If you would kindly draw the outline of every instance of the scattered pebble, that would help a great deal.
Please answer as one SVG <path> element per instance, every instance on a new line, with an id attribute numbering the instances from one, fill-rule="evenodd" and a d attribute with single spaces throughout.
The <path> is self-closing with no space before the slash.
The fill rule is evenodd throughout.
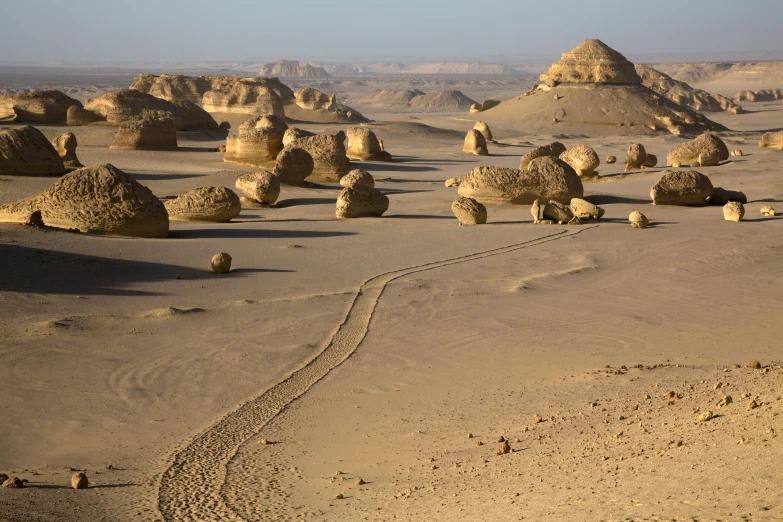
<path id="1" fill-rule="evenodd" d="M 345 498 L 344 497 L 343 494 L 337 494 L 335 497 L 336 500 L 340 500 Z"/>
<path id="2" fill-rule="evenodd" d="M 728 395 L 723 398 L 722 398 L 718 404 L 719 407 L 723 407 L 729 405 L 727 404 L 731 404 L 733 400 L 731 396 L 729 395 Z"/>
<path id="3" fill-rule="evenodd" d="M 504 441 L 500 448 L 496 451 L 495 455 L 498 456 L 510 453 L 511 449 L 511 448 L 508 442 L 504 440 Z"/>
<path id="4" fill-rule="evenodd" d="M 748 362 L 746 365 L 747 368 L 756 369 L 761 369 L 761 363 L 757 361 L 750 361 L 752 362 Z"/>
<path id="5" fill-rule="evenodd" d="M 706 422 L 712 419 L 714 416 L 713 412 L 709 410 L 707 410 L 700 414 L 698 418 L 697 417 L 697 422 Z"/>

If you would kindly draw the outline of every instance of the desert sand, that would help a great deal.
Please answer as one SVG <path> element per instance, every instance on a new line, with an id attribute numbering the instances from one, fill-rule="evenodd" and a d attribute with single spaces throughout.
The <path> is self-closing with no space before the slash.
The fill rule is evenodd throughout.
<path id="1" fill-rule="evenodd" d="M 520 123 L 501 105 L 478 115 L 445 111 L 412 113 L 410 107 L 357 105 L 393 159 L 389 162 L 351 161 L 351 168 L 366 170 L 390 203 L 382 218 L 335 218 L 338 182 L 282 187 L 275 205 L 248 204 L 228 223 L 170 221 L 169 238 L 103 236 L 0 223 L 0 303 L 2 415 L 0 426 L 0 472 L 27 480 L 25 489 L 0 488 L 0 520 L 208 521 L 213 520 L 775 520 L 783 518 L 783 434 L 782 277 L 783 151 L 757 147 L 763 133 L 780 129 L 781 102 L 742 102 L 747 114 L 704 113 L 712 121 L 731 130 L 717 133 L 730 149 L 744 151 L 719 165 L 697 168 L 717 186 L 747 194 L 743 222 L 725 221 L 721 207 L 652 206 L 649 191 L 667 169 L 665 165 L 626 172 L 622 159 L 633 142 L 660 158 L 696 134 L 589 128 L 579 124 Z M 601 160 L 596 178 L 584 181 L 584 199 L 605 209 L 604 217 L 579 225 L 534 225 L 529 205 L 487 205 L 487 224 L 461 227 L 450 209 L 458 190 L 444 186 L 445 179 L 464 176 L 478 165 L 517 168 L 524 153 L 554 141 L 593 148 Z M 177 131 L 178 148 L 160 151 L 110 149 L 118 128 L 95 123 L 87 126 L 35 125 L 50 141 L 66 131 L 76 134 L 78 161 L 87 166 L 111 163 L 166 200 L 198 187 L 229 187 L 259 167 L 223 162 L 220 131 Z M 377 89 L 460 90 L 472 99 L 498 98 L 514 109 L 533 81 L 516 79 L 464 89 L 473 79 L 414 77 L 361 86 L 364 93 Z M 69 95 L 82 101 L 131 84 L 112 74 L 69 76 Z M 57 178 L 0 175 L 0 205 L 46 191 Z M 478 119 L 489 123 L 494 139 L 487 157 L 462 154 L 463 139 Z M 296 122 L 296 128 L 333 135 L 355 124 Z M 211 258 L 222 251 L 232 256 L 231 272 L 212 274 Z M 62 85 L 38 71 L 28 78 L 27 89 Z M 634 209 L 646 214 L 651 227 L 635 230 L 627 220 Z M 212 113 L 235 129 L 252 115 Z M 81 471 L 90 479 L 87 490 L 73 491 L 70 478 Z M 738 89 L 783 87 L 779 84 L 736 85 Z M 763 206 L 779 207 L 777 216 L 761 215 Z M 697 422 L 709 410 L 714 418 Z"/>

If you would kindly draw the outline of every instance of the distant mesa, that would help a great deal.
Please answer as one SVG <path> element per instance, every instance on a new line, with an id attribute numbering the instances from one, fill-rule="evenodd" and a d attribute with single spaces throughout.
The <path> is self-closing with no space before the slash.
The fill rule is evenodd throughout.
<path id="1" fill-rule="evenodd" d="M 305 78 L 330 78 L 331 76 L 323 67 L 315 66 L 308 63 L 303 63 L 298 61 L 280 60 L 275 62 L 265 64 L 258 75 L 264 77 Z"/>
<path id="2" fill-rule="evenodd" d="M 685 106 L 697 111 L 706 112 L 726 112 L 734 114 L 740 114 L 744 112 L 743 108 L 733 101 L 719 94 L 714 95 L 708 92 L 694 88 L 684 82 L 679 81 L 649 66 L 636 64 L 635 68 L 642 80 L 643 85 L 660 94 L 680 105 Z"/>
<path id="3" fill-rule="evenodd" d="M 414 110 L 418 112 L 463 112 L 469 109 L 476 102 L 457 90 L 441 90 L 427 93 L 417 90 L 385 90 L 378 89 L 355 97 L 350 100 L 351 104 L 381 109 Z"/>
<path id="4" fill-rule="evenodd" d="M 705 131 L 726 131 L 725 127 L 647 87 L 631 62 L 599 40 L 588 40 L 567 52 L 540 77 L 541 83 L 523 95 L 503 102 L 494 107 L 469 116 L 487 123 L 520 131 L 553 134 L 574 133 L 597 134 L 649 134 L 665 131 L 675 134 L 699 134 Z"/>
<path id="5" fill-rule="evenodd" d="M 28 92 L 20 92 L 0 95 L 0 119 L 9 118 L 13 115 L 16 122 L 56 124 L 66 122 L 68 109 L 72 106 L 82 107 L 81 102 L 55 90 L 36 90 Z"/>
<path id="6" fill-rule="evenodd" d="M 315 89 L 300 89 L 296 93 L 277 78 L 246 78 L 230 76 L 205 76 L 193 77 L 164 74 L 159 76 L 148 74 L 143 74 L 136 77 L 131 85 L 131 89 L 168 101 L 186 101 L 199 106 L 208 113 L 233 113 L 257 115 L 270 115 L 302 121 L 325 123 L 364 123 L 370 121 L 359 112 L 338 102 L 335 96 L 329 96 Z"/>

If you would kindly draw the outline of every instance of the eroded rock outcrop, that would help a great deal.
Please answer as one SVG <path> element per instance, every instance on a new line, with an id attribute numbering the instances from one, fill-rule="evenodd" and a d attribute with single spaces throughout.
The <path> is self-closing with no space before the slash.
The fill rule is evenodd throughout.
<path id="1" fill-rule="evenodd" d="M 370 173 L 361 169 L 354 169 L 340 179 L 340 185 L 344 187 L 350 187 L 358 185 L 362 185 L 373 189 L 375 185 L 374 179 Z"/>
<path id="2" fill-rule="evenodd" d="M 580 198 L 572 198 L 570 202 L 570 208 L 574 215 L 583 219 L 599 219 L 604 215 L 605 211 L 604 209 Z"/>
<path id="3" fill-rule="evenodd" d="M 83 108 L 93 112 L 103 120 L 111 124 L 117 125 L 146 118 L 153 119 L 173 119 L 176 130 L 218 130 L 218 124 L 208 112 L 192 102 L 182 99 L 169 101 L 134 89 L 121 89 L 121 90 L 109 92 L 99 97 L 87 100 Z"/>
<path id="4" fill-rule="evenodd" d="M 531 161 L 537 158 L 546 156 L 555 157 L 559 157 L 566 149 L 565 145 L 559 142 L 554 142 L 547 145 L 537 147 L 524 155 L 521 159 L 519 168 L 523 170 L 527 168 Z"/>
<path id="5" fill-rule="evenodd" d="M 682 144 L 673 149 L 667 156 L 667 165 L 672 166 L 713 166 L 729 159 L 730 155 L 727 147 L 723 141 L 713 134 L 705 133 L 690 141 Z"/>
<path id="6" fill-rule="evenodd" d="M 570 165 L 580 177 L 590 177 L 595 175 L 595 169 L 601 164 L 597 154 L 591 147 L 584 145 L 578 145 L 568 149 L 559 155 L 559 159 Z"/>
<path id="7" fill-rule="evenodd" d="M 0 221 L 22 223 L 26 222 L 31 212 L 40 211 L 43 222 L 48 226 L 67 229 L 76 229 L 86 233 L 121 235 L 143 237 L 168 237 L 169 219 L 164 205 L 145 187 L 126 174 L 110 164 L 105 164 L 76 170 L 58 179 L 49 190 L 35 196 L 13 202 L 0 208 Z"/>
<path id="8" fill-rule="evenodd" d="M 561 59 L 553 63 L 549 70 L 540 75 L 541 83 L 552 86 L 562 83 L 636 84 L 640 84 L 642 81 L 635 69 L 633 64 L 622 55 L 599 40 L 590 39 L 562 54 Z"/>
<path id="9" fill-rule="evenodd" d="M 276 175 L 280 178 L 281 182 L 290 185 L 301 186 L 305 181 L 312 174 L 314 166 L 314 161 L 310 153 L 303 149 L 295 146 L 293 147 L 286 147 L 278 154 L 274 171 Z"/>
<path id="10" fill-rule="evenodd" d="M 101 121 L 101 117 L 95 113 L 89 110 L 83 108 L 81 104 L 77 105 L 73 105 L 68 108 L 66 115 L 66 124 L 69 126 L 79 126 L 88 125 L 97 121 Z"/>
<path id="11" fill-rule="evenodd" d="M 720 95 L 713 95 L 708 92 L 694 88 L 684 82 L 678 81 L 655 69 L 644 65 L 636 64 L 635 67 L 644 85 L 676 103 L 701 112 L 719 112 L 723 111 L 735 114 L 740 114 L 744 112 L 741 106 L 729 99 Z"/>
<path id="12" fill-rule="evenodd" d="M 149 150 L 166 150 L 178 147 L 177 138 L 174 122 L 170 119 L 145 119 L 130 121 L 121 124 L 110 147 L 114 149 Z"/>
<path id="13" fill-rule="evenodd" d="M 54 147 L 46 138 L 40 130 L 31 126 L 23 126 L 18 128 L 6 129 L 0 129 L 0 175 L 43 176 L 59 176 L 65 173 L 65 168 L 61 159 Z"/>
<path id="14" fill-rule="evenodd" d="M 487 210 L 485 206 L 473 198 L 465 197 L 460 197 L 451 204 L 451 210 L 461 225 L 468 225 L 485 224 L 487 221 Z"/>
<path id="15" fill-rule="evenodd" d="M 365 161 L 391 161 L 391 154 L 383 150 L 381 144 L 375 134 L 370 130 L 364 127 L 349 127 L 347 133 L 348 145 L 346 151 L 347 155 L 350 160 Z"/>
<path id="16" fill-rule="evenodd" d="M 489 126 L 484 122 L 479 121 L 474 125 L 473 130 L 476 130 L 481 133 L 487 143 L 493 142 L 493 135 Z"/>
<path id="17" fill-rule="evenodd" d="M 481 133 L 475 129 L 471 129 L 466 135 L 463 146 L 463 153 L 477 155 L 488 155 L 487 142 Z"/>
<path id="18" fill-rule="evenodd" d="M 67 132 L 59 135 L 51 142 L 66 168 L 82 168 L 83 166 L 79 161 L 76 154 L 77 141 L 76 137 L 73 133 Z"/>
<path id="19" fill-rule="evenodd" d="M 181 194 L 177 198 L 164 201 L 165 208 L 168 213 L 169 219 L 175 221 L 192 221 L 227 222 L 240 214 L 241 210 L 241 204 L 238 196 L 231 190 L 225 187 L 201 187 Z"/>
<path id="20" fill-rule="evenodd" d="M 280 186 L 281 182 L 278 176 L 267 171 L 251 173 L 242 175 L 236 180 L 235 185 L 236 189 L 245 194 L 247 197 L 256 202 L 271 205 L 275 203 L 279 196 L 281 187 Z"/>
<path id="21" fill-rule="evenodd" d="M 705 206 L 714 189 L 712 184 L 707 176 L 695 171 L 678 171 L 666 172 L 654 186 L 651 190 L 651 196 L 654 205 Z"/>
<path id="22" fill-rule="evenodd" d="M 35 90 L 27 92 L 20 92 L 0 95 L 0 119 L 15 114 L 14 121 L 20 122 L 54 124 L 66 122 L 68 109 L 72 106 L 82 107 L 81 102 L 55 90 Z"/>
<path id="23" fill-rule="evenodd" d="M 638 143 L 634 143 L 629 146 L 624 162 L 626 166 L 625 171 L 640 169 L 647 160 L 647 153 L 643 145 Z"/>
<path id="24" fill-rule="evenodd" d="M 305 137 L 314 136 L 315 133 L 298 128 L 294 127 L 289 127 L 286 131 L 283 137 L 283 145 L 286 146 L 291 142 L 296 139 Z"/>
<path id="25" fill-rule="evenodd" d="M 388 210 L 389 202 L 389 198 L 376 189 L 360 185 L 344 188 L 338 197 L 336 204 L 336 217 L 341 218 L 376 217 L 380 217 Z"/>
<path id="26" fill-rule="evenodd" d="M 262 68 L 259 74 L 260 76 L 273 77 L 321 78 L 330 78 L 331 76 L 324 68 L 297 61 L 287 60 L 280 60 L 275 62 L 265 64 Z"/>
<path id="27" fill-rule="evenodd" d="M 350 164 L 343 141 L 336 136 L 324 134 L 296 139 L 287 145 L 286 148 L 302 148 L 312 156 L 314 163 L 313 171 L 307 181 L 317 181 L 338 182 L 340 178 L 350 171 Z"/>
<path id="28" fill-rule="evenodd" d="M 278 155 L 283 149 L 283 137 L 288 127 L 282 119 L 272 115 L 258 116 L 248 119 L 240 125 L 238 135 L 230 135 L 227 139 L 224 161 L 235 163 L 263 166 L 268 162 L 275 161 Z"/>
<path id="29" fill-rule="evenodd" d="M 783 149 L 783 131 L 777 131 L 764 134 L 761 139 L 759 144 L 760 148 L 770 148 Z"/>

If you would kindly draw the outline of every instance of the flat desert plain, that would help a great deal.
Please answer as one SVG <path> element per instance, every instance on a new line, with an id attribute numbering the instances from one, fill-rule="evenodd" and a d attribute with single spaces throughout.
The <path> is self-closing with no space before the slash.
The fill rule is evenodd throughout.
<path id="1" fill-rule="evenodd" d="M 246 208 L 230 224 L 172 222 L 169 239 L 106 237 L 0 224 L 0 416 L 0 472 L 28 480 L 26 489 L 0 489 L 0 521 L 482 520 L 778 520 L 783 518 L 783 320 L 783 218 L 759 213 L 764 204 L 783 210 L 783 151 L 757 147 L 762 132 L 780 128 L 783 102 L 744 103 L 747 114 L 708 114 L 733 130 L 719 134 L 729 148 L 745 151 L 720 166 L 698 168 L 717 186 L 743 191 L 749 197 L 743 222 L 724 221 L 721 207 L 652 206 L 649 192 L 666 167 L 624 172 L 622 160 L 630 143 L 639 142 L 660 159 L 687 137 L 663 133 L 638 136 L 563 134 L 533 135 L 493 125 L 489 156 L 464 156 L 461 143 L 474 122 L 467 114 L 379 114 L 361 109 L 394 159 L 391 163 L 351 162 L 370 172 L 391 203 L 383 218 L 337 219 L 334 214 L 339 185 L 284 186 L 275 206 Z M 577 226 L 533 225 L 529 206 L 488 206 L 488 224 L 460 227 L 449 209 L 457 191 L 443 183 L 482 164 L 516 168 L 523 153 L 554 140 L 593 147 L 601 159 L 599 180 L 585 184 L 585 199 L 606 209 L 603 219 Z M 163 152 L 109 150 L 116 128 L 98 125 L 75 128 L 39 125 L 49 140 L 68 130 L 78 135 L 78 157 L 84 165 L 112 163 L 164 198 L 201 186 L 233 186 L 237 176 L 257 169 L 225 162 L 213 149 L 226 140 L 217 133 L 179 132 L 179 149 Z M 0 205 L 48 189 L 54 178 L 0 176 Z M 210 257 L 220 251 L 233 256 L 233 271 L 223 276 L 210 272 Z M 650 218 L 650 229 L 632 229 L 627 216 L 636 209 Z M 310 131 L 335 133 L 348 124 L 296 124 Z M 70 476 L 84 470 L 92 487 L 71 490 Z M 235 126 L 245 117 L 213 115 Z M 696 421 L 707 410 L 715 415 L 708 423 Z M 617 164 L 602 164 L 608 154 L 620 158 Z"/>

